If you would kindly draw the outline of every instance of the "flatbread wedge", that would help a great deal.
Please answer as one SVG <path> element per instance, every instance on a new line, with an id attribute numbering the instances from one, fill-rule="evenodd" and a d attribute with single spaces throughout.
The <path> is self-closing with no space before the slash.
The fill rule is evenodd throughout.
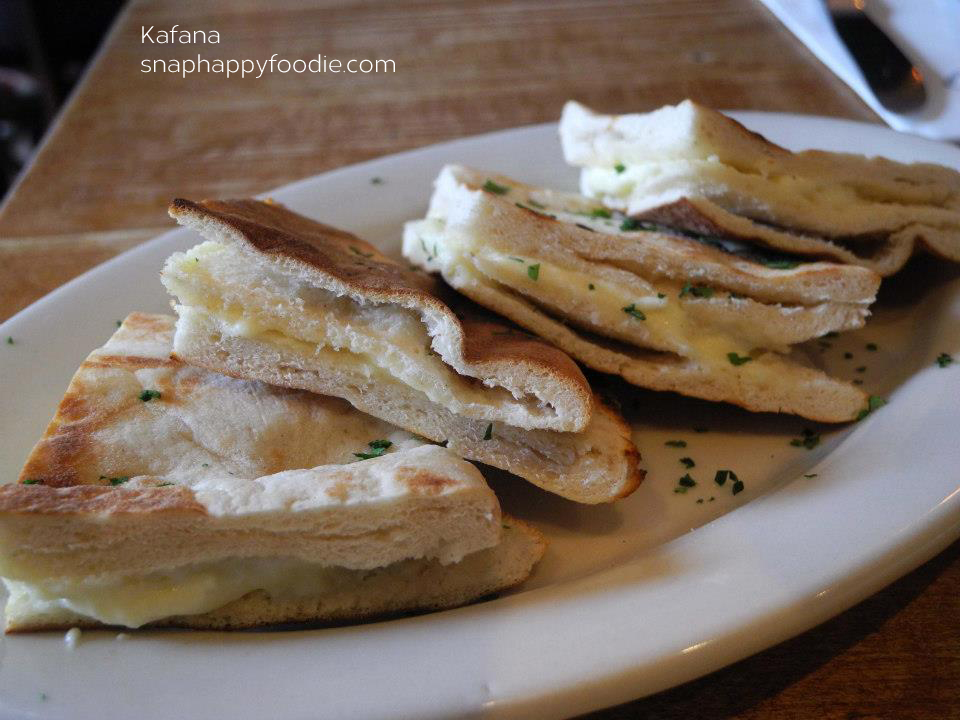
<path id="1" fill-rule="evenodd" d="M 240 628 L 291 622 L 343 621 L 384 614 L 460 604 L 523 581 L 543 552 L 543 538 L 520 521 L 502 518 L 498 502 L 477 469 L 445 448 L 425 443 L 336 399 L 226 377 L 170 359 L 175 318 L 133 313 L 103 348 L 94 351 L 77 371 L 47 431 L 29 457 L 18 483 L 0 486 L 0 573 L 10 593 L 5 612 L 7 632 L 94 625 Z"/>
<path id="2" fill-rule="evenodd" d="M 862 326 L 878 288 L 879 276 L 864 268 L 831 263 L 759 262 L 750 254 L 712 245 L 675 233 L 654 232 L 579 195 L 532 187 L 506 177 L 448 165 L 439 175 L 426 219 L 406 224 L 403 254 L 416 265 L 438 273 L 455 289 L 553 343 L 593 369 L 619 375 L 635 385 L 739 405 L 753 411 L 784 412 L 830 423 L 853 419 L 866 404 L 866 395 L 852 384 L 831 378 L 803 361 L 790 346 L 825 334 Z"/>
<path id="3" fill-rule="evenodd" d="M 344 398 L 356 408 L 436 442 L 442 442 L 463 457 L 505 469 L 545 489 L 581 503 L 607 502 L 631 493 L 643 476 L 625 421 L 595 397 L 577 365 L 562 351 L 506 325 L 455 311 L 441 295 L 439 284 L 427 274 L 392 260 L 361 239 L 294 213 L 279 205 L 250 200 L 192 202 L 177 199 L 169 211 L 178 222 L 199 232 L 206 241 L 167 260 L 160 279 L 178 301 L 175 355 L 190 363 L 226 374 Z"/>
<path id="4" fill-rule="evenodd" d="M 687 100 L 646 114 L 601 115 L 573 101 L 565 104 L 559 129 L 566 161 L 581 168 L 581 192 L 632 217 L 709 235 L 729 237 L 788 253 L 860 265 L 887 277 L 899 271 L 917 248 L 960 263 L 960 173 L 944 166 L 923 163 L 905 164 L 882 158 L 812 150 L 794 153 L 776 145 L 719 112 Z"/>

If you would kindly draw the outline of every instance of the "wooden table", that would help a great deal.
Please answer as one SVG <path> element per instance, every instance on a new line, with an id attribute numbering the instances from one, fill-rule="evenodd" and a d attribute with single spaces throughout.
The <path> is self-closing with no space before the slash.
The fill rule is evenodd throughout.
<path id="1" fill-rule="evenodd" d="M 689 96 L 716 107 L 799 112 L 876 121 L 870 111 L 754 0 L 655 0 L 634 3 L 594 0 L 434 2 L 317 2 L 313 0 L 169 0 L 134 3 L 126 8 L 32 164 L 0 210 L 0 319 L 6 318 L 85 269 L 170 227 L 164 208 L 171 196 L 207 197 L 247 195 L 352 162 L 469 134 L 556 119 L 563 101 L 572 97 L 608 111 L 648 109 Z M 659 695 L 592 715 L 596 718 L 960 718 L 960 544 L 876 596 L 813 631 L 710 676 Z M 198 51 L 207 57 L 264 58 L 275 52 L 285 57 L 390 58 L 396 62 L 396 74 L 270 75 L 260 79 L 141 74 L 141 59 L 195 57 Z M 142 45 L 141 26 L 169 28 L 176 22 L 183 28 L 219 31 L 219 45 Z"/>

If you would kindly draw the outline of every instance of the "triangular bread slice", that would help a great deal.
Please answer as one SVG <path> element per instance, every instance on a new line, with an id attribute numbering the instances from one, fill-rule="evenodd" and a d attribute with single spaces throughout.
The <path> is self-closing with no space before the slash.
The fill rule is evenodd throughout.
<path id="1" fill-rule="evenodd" d="M 32 452 L 17 484 L 0 485 L 0 573 L 12 594 L 6 610 L 8 632 L 74 624 L 115 624 L 135 627 L 150 623 L 213 627 L 337 619 L 462 602 L 522 580 L 542 552 L 542 540 L 519 522 L 511 542 L 504 544 L 499 504 L 477 469 L 442 447 L 427 444 L 334 398 L 225 377 L 171 359 L 174 317 L 133 313 L 103 348 L 94 351 L 77 371 L 45 435 Z M 447 583 L 445 595 L 434 588 L 410 586 L 414 567 Z M 458 565 L 469 557 L 477 577 Z M 370 576 L 378 578 L 375 590 L 363 582 Z"/>
<path id="2" fill-rule="evenodd" d="M 606 502 L 631 493 L 643 477 L 625 421 L 595 397 L 578 367 L 566 354 L 538 339 L 495 322 L 454 311 L 439 294 L 438 284 L 428 275 L 392 260 L 359 238 L 302 217 L 278 205 L 250 200 L 193 202 L 177 200 L 170 211 L 179 222 L 201 233 L 208 241 L 168 259 L 160 279 L 179 302 L 175 354 L 185 361 L 230 375 L 344 398 L 357 408 L 448 447 L 464 457 L 504 469 L 566 498 L 585 503 Z"/>
<path id="3" fill-rule="evenodd" d="M 575 102 L 565 104 L 559 129 L 566 160 L 582 168 L 581 189 L 584 194 L 628 215 L 696 232 L 732 237 L 789 253 L 863 265 L 887 277 L 901 268 L 917 246 L 953 262 L 960 262 L 960 173 L 947 167 L 924 163 L 905 164 L 882 158 L 812 150 L 794 153 L 774 144 L 721 113 L 688 100 L 647 113 L 616 116 L 598 114 Z"/>
<path id="4" fill-rule="evenodd" d="M 417 265 L 440 273 L 449 284 L 472 299 L 552 342 L 592 368 L 619 375 L 635 385 L 740 405 L 750 410 L 791 413 L 812 419 L 835 422 L 853 419 L 866 404 L 866 395 L 854 385 L 833 378 L 788 356 L 789 346 L 824 334 L 862 326 L 878 287 L 879 276 L 863 268 L 828 263 L 756 262 L 751 256 L 684 236 L 647 230 L 581 196 L 531 187 L 505 177 L 450 165 L 440 172 L 426 220 L 408 223 L 404 237 L 404 255 Z"/>

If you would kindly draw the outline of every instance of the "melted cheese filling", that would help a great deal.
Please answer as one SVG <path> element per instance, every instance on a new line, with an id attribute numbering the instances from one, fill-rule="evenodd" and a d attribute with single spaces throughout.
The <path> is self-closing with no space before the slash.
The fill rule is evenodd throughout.
<path id="1" fill-rule="evenodd" d="M 291 285 L 297 281 L 250 268 L 235 249 L 209 240 L 174 258 L 178 275 L 165 272 L 164 281 L 184 305 L 199 307 L 217 319 L 226 334 L 286 346 L 307 357 L 335 350 L 337 362 L 370 379 L 390 377 L 418 391 L 455 414 L 473 418 L 507 421 L 517 413 L 554 417 L 555 411 L 549 404 L 531 395 L 514 394 L 502 387 L 494 387 L 455 372 L 432 348 L 432 340 L 420 318 L 412 311 L 387 305 L 361 304 L 323 289 Z M 242 301 L 233 299 L 242 291 Z"/>
<path id="2" fill-rule="evenodd" d="M 134 628 L 169 616 L 202 614 L 213 610 L 256 590 L 263 590 L 276 599 L 313 597 L 362 582 L 364 576 L 377 572 L 323 566 L 291 558 L 255 558 L 251 559 L 231 559 L 159 572 L 122 581 L 103 582 L 87 579 L 72 582 L 63 580 L 3 580 L 10 594 L 8 601 L 17 611 L 29 609 L 31 614 L 53 613 L 64 609 L 103 623 Z"/>

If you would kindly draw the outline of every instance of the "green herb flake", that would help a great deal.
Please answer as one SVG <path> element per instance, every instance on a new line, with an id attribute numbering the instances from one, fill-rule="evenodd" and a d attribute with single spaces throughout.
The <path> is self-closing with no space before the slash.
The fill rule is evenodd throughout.
<path id="1" fill-rule="evenodd" d="M 485 431 L 483 438 L 486 441 L 492 439 L 492 423 L 489 423 Z"/>
<path id="2" fill-rule="evenodd" d="M 507 186 L 501 185 L 489 179 L 487 179 L 481 188 L 485 191 L 497 195 L 506 195 L 511 189 Z"/>
<path id="3" fill-rule="evenodd" d="M 595 286 L 593 283 L 589 283 L 588 285 L 588 289 L 591 291 L 595 290 Z"/>
<path id="4" fill-rule="evenodd" d="M 116 320 L 116 327 L 121 327 L 122 323 L 122 321 L 120 320 Z"/>
<path id="5" fill-rule="evenodd" d="M 125 483 L 130 480 L 130 476 L 120 476 L 110 477 L 101 475 L 99 478 L 101 480 L 105 480 L 112 486 L 117 486 Z"/>
<path id="6" fill-rule="evenodd" d="M 382 456 L 387 449 L 392 446 L 393 442 L 383 439 L 379 439 L 367 443 L 371 450 L 369 453 L 354 453 L 354 456 L 363 460 L 371 459 Z"/>
<path id="7" fill-rule="evenodd" d="M 9 345 L 14 345 L 15 343 L 14 339 L 10 336 L 9 335 L 6 339 L 6 343 Z"/>
<path id="8" fill-rule="evenodd" d="M 665 299 L 666 297 L 666 295 L 658 292 L 657 294 L 657 298 L 660 299 Z"/>
<path id="9" fill-rule="evenodd" d="M 171 486 L 175 484 L 176 483 L 170 482 L 162 482 L 164 483 L 160 483 L 154 487 L 162 487 Z"/>
<path id="10" fill-rule="evenodd" d="M 27 485 L 39 484 L 43 484 L 40 478 L 27 478 L 23 480 L 22 484 Z"/>
<path id="11" fill-rule="evenodd" d="M 688 473 L 680 478 L 678 482 L 680 486 L 689 488 L 696 486 L 696 482 Z"/>
<path id="12" fill-rule="evenodd" d="M 613 217 L 609 209 L 603 208 L 595 208 L 590 211 L 589 215 L 593 218 L 599 218 L 610 219 Z"/>
<path id="13" fill-rule="evenodd" d="M 626 166 L 622 163 L 619 162 L 614 165 L 614 169 L 617 174 L 621 174 L 626 170 Z"/>
<path id="14" fill-rule="evenodd" d="M 675 493 L 680 494 L 684 494 L 688 491 L 688 487 L 678 486 L 673 489 L 674 494 Z"/>
<path id="15" fill-rule="evenodd" d="M 782 259 L 761 259 L 760 262 L 767 267 L 773 269 L 787 270 L 796 268 L 800 264 L 798 261 Z"/>
<path id="16" fill-rule="evenodd" d="M 48 696 L 46 692 L 41 692 L 39 695 L 40 701 L 44 701 L 48 700 Z"/>
<path id="17" fill-rule="evenodd" d="M 643 222 L 631 217 L 627 217 L 621 222 L 620 229 L 622 231 L 635 231 L 643 229 Z"/>
<path id="18" fill-rule="evenodd" d="M 713 288 L 706 286 L 695 286 L 690 283 L 685 283 L 678 296 L 682 298 L 689 295 L 699 298 L 711 298 L 715 292 Z"/>
<path id="19" fill-rule="evenodd" d="M 154 399 L 161 399 L 161 392 L 156 390 L 150 389 L 146 389 L 139 394 L 138 398 L 144 402 L 148 402 Z"/>
<path id="20" fill-rule="evenodd" d="M 735 366 L 740 366 L 748 362 L 752 361 L 753 358 L 746 356 L 740 356 L 735 352 L 731 352 L 727 354 L 727 356 L 730 363 Z"/>
<path id="21" fill-rule="evenodd" d="M 717 470 L 714 478 L 714 482 L 719 486 L 723 486 L 726 482 L 730 474 L 730 470 Z"/>
<path id="22" fill-rule="evenodd" d="M 209 466 L 209 463 L 202 463 L 201 467 L 206 468 L 210 467 Z"/>
<path id="23" fill-rule="evenodd" d="M 679 448 L 685 448 L 687 445 L 686 441 L 682 440 L 671 440 L 664 442 L 665 446 Z"/>
<path id="24" fill-rule="evenodd" d="M 535 208 L 540 209 L 546 209 L 546 205 L 538 202 L 532 198 L 528 198 L 527 200 L 530 205 Z"/>
<path id="25" fill-rule="evenodd" d="M 688 457 L 679 458 L 679 462 L 689 469 L 695 467 L 695 462 L 692 458 Z"/>
<path id="26" fill-rule="evenodd" d="M 384 183 L 384 179 L 378 176 L 377 176 L 370 179 L 370 183 L 373 185 L 380 185 Z"/>
<path id="27" fill-rule="evenodd" d="M 744 490 L 744 484 L 741 480 L 737 480 L 733 482 L 731 489 L 732 491 L 732 495 L 736 495 Z"/>
<path id="28" fill-rule="evenodd" d="M 954 362 L 954 358 L 950 354 L 946 353 L 941 353 L 936 359 L 936 364 L 941 368 L 946 368 Z"/>
<path id="29" fill-rule="evenodd" d="M 816 432 L 809 428 L 804 428 L 801 433 L 801 437 L 790 440 L 790 445 L 796 447 L 803 447 L 809 450 L 811 450 L 821 443 L 821 434 Z"/>
<path id="30" fill-rule="evenodd" d="M 360 256 L 367 258 L 373 257 L 373 253 L 367 253 L 362 251 L 358 248 L 353 245 L 349 246 L 351 251 Z"/>
<path id="31" fill-rule="evenodd" d="M 528 276 L 531 280 L 536 281 L 538 280 L 540 267 L 540 263 L 539 263 L 528 266 L 527 271 Z"/>
<path id="32" fill-rule="evenodd" d="M 883 398 L 872 394 L 868 399 L 867 407 L 861 410 L 855 419 L 858 421 L 863 419 L 873 412 L 886 404 L 888 402 Z"/>
<path id="33" fill-rule="evenodd" d="M 647 320 L 645 315 L 640 309 L 639 310 L 633 302 L 629 306 L 622 308 L 623 312 L 639 320 L 643 321 Z"/>
<path id="34" fill-rule="evenodd" d="M 878 345 L 874 343 L 867 343 L 865 346 L 866 350 L 873 352 L 876 352 L 878 349 Z"/>
<path id="35" fill-rule="evenodd" d="M 810 479 L 818 477 L 818 473 L 812 473 L 808 474 L 804 474 L 804 478 Z"/>

